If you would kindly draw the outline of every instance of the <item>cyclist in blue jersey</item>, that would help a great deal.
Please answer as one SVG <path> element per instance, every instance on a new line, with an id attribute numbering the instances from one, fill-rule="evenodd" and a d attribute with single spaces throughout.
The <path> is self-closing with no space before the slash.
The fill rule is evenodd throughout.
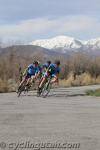
<path id="1" fill-rule="evenodd" d="M 42 64 L 41 69 L 42 67 L 42 72 L 41 72 L 43 77 L 43 75 L 44 75 L 47 69 L 51 63 L 50 59 L 49 61 L 45 62 L 47 63 Z"/>
<path id="2" fill-rule="evenodd" d="M 58 81 L 58 76 L 60 72 L 60 67 L 59 69 L 60 63 L 59 59 L 58 61 L 57 59 L 54 64 L 50 64 L 46 71 L 41 79 L 41 81 L 39 85 L 39 90 L 41 90 L 42 86 L 44 83 L 46 79 L 46 78 L 51 77 L 52 77 L 51 83 L 54 83 Z"/>
<path id="3" fill-rule="evenodd" d="M 24 82 L 28 82 L 25 84 L 28 85 L 28 84 L 33 82 L 37 77 L 38 79 L 39 74 L 40 76 L 41 68 L 38 61 L 34 61 L 32 65 L 31 63 L 25 70 L 23 74 L 24 77 L 20 84 L 18 88 L 20 88 Z"/>
<path id="4" fill-rule="evenodd" d="M 42 68 L 47 69 L 51 63 L 50 59 L 49 61 L 48 61 L 44 64 L 42 64 Z"/>

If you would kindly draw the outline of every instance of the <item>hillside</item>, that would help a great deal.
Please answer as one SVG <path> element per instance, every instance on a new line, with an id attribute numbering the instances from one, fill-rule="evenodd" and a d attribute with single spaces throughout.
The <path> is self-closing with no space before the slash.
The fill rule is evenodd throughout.
<path id="1" fill-rule="evenodd" d="M 16 45 L 18 46 L 13 46 L 4 48 L 0 48 L 0 56 L 3 57 L 7 56 L 12 53 L 18 57 L 23 58 L 33 58 L 35 56 L 40 57 L 44 59 L 47 59 L 51 57 L 51 58 L 57 56 L 61 55 L 60 54 L 58 51 L 58 53 L 53 51 L 49 51 L 49 50 L 38 46 L 26 45 Z"/>

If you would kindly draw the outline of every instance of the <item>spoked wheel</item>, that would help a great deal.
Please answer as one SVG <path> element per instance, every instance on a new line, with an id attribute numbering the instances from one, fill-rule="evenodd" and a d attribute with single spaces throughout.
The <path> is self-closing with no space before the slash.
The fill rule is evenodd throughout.
<path id="1" fill-rule="evenodd" d="M 40 96 L 42 92 L 42 89 L 39 89 L 38 87 L 37 93 L 37 97 L 41 97 Z"/>
<path id="2" fill-rule="evenodd" d="M 44 86 L 42 90 L 41 96 L 44 98 L 49 94 L 51 87 L 51 86 L 50 82 L 47 82 Z"/>
<path id="3" fill-rule="evenodd" d="M 43 86 L 44 86 L 43 84 L 42 88 L 38 88 L 40 87 L 38 85 L 37 92 L 37 97 L 40 97 L 42 92 Z M 40 86 L 41 81 L 40 79 L 39 84 Z M 45 84 L 45 83 L 44 82 L 44 84 Z"/>
<path id="4" fill-rule="evenodd" d="M 27 85 L 25 85 L 24 90 L 24 94 L 29 92 L 31 87 L 31 84 Z"/>
<path id="5" fill-rule="evenodd" d="M 18 89 L 17 94 L 17 95 L 19 98 L 21 94 L 24 90 L 25 92 L 25 85 L 24 84 Z"/>

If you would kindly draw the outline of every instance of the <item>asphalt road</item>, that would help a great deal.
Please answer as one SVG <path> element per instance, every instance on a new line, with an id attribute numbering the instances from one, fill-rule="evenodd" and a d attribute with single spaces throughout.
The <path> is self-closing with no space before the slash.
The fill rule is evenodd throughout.
<path id="1" fill-rule="evenodd" d="M 47 98 L 40 98 L 36 97 L 36 91 L 30 92 L 26 95 L 23 94 L 20 98 L 17 97 L 16 93 L 0 94 L 0 150 L 31 150 L 29 149 L 36 150 L 51 150 L 55 149 L 60 150 L 64 149 L 69 150 L 73 149 L 86 150 L 100 150 L 100 97 L 92 97 L 84 95 L 87 89 L 97 89 L 100 85 L 98 86 L 79 87 L 67 88 L 61 88 L 55 89 L 51 92 Z M 42 142 L 42 146 L 38 145 Z M 55 148 L 52 147 L 56 144 Z"/>

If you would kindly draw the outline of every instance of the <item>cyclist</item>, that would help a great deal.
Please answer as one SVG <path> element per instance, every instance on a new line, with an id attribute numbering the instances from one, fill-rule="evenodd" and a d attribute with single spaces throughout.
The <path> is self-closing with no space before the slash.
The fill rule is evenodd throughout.
<path id="1" fill-rule="evenodd" d="M 51 63 L 50 59 L 49 61 L 48 61 L 44 64 L 42 66 L 43 69 L 47 69 Z"/>
<path id="2" fill-rule="evenodd" d="M 50 59 L 49 61 L 45 62 L 47 63 L 42 64 L 41 69 L 42 67 L 41 77 L 44 75 L 47 69 L 51 63 Z"/>
<path id="3" fill-rule="evenodd" d="M 47 78 L 50 77 L 52 77 L 51 84 L 57 82 L 58 81 L 58 77 L 60 70 L 59 65 L 60 67 L 60 61 L 58 60 L 56 60 L 54 64 L 50 64 L 46 71 L 41 79 L 41 81 L 38 88 L 38 91 L 41 91 L 42 86 Z"/>
<path id="4" fill-rule="evenodd" d="M 22 86 L 25 81 L 27 86 L 28 85 L 34 81 L 35 79 L 39 77 L 41 70 L 41 68 L 38 61 L 34 61 L 32 65 L 31 63 L 25 70 L 23 74 L 24 77 L 19 86 L 18 89 Z"/>

